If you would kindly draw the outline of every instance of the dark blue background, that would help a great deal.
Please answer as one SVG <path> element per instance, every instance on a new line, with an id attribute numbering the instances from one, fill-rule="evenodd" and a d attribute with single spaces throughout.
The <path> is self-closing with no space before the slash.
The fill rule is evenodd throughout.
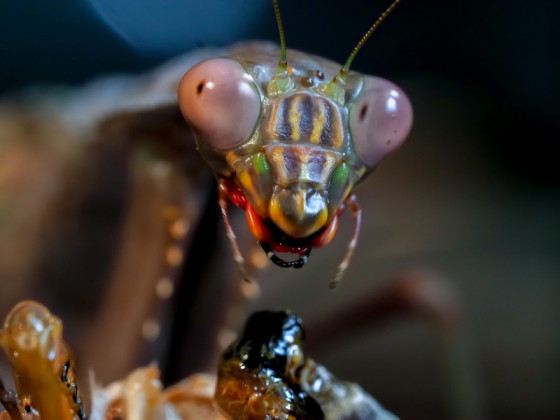
<path id="1" fill-rule="evenodd" d="M 454 83 L 480 97 L 480 108 L 472 111 L 474 117 L 485 124 L 487 137 L 482 140 L 518 172 L 531 179 L 546 183 L 559 181 L 548 139 L 558 138 L 560 127 L 557 108 L 560 97 L 559 31 L 557 21 L 560 11 L 559 2 L 541 0 L 536 2 L 502 0 L 489 3 L 481 0 L 456 2 L 437 0 L 422 2 L 404 0 L 370 40 L 356 60 L 354 68 L 366 73 L 395 78 L 411 76 Z M 38 82 L 78 83 L 105 73 L 132 72 L 150 68 L 169 57 L 205 45 L 221 45 L 252 38 L 278 40 L 271 3 L 261 0 L 209 1 L 169 0 L 164 3 L 147 0 L 117 2 L 108 0 L 51 0 L 47 6 L 44 2 L 18 1 L 3 2 L 0 17 L 0 92 Z M 381 2 L 350 0 L 342 2 L 329 1 L 282 1 L 281 5 L 289 47 L 315 53 L 342 62 L 367 28 L 388 4 Z M 543 144 L 538 148 L 527 148 L 525 143 L 538 140 Z"/>

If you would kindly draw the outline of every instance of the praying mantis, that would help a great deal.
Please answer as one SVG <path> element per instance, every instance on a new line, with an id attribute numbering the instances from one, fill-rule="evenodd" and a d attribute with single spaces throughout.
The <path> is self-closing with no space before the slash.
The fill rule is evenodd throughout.
<path id="1" fill-rule="evenodd" d="M 252 236 L 270 259 L 278 265 L 297 268 L 305 263 L 312 248 L 326 245 L 334 239 L 342 210 L 349 207 L 354 217 L 354 231 L 345 256 L 330 285 L 338 285 L 357 245 L 361 212 L 353 189 L 376 168 L 380 161 L 402 144 L 412 125 L 412 109 L 406 94 L 390 81 L 350 71 L 350 66 L 360 47 L 400 1 L 395 1 L 370 28 L 343 66 L 323 58 L 288 49 L 281 29 L 281 46 L 268 42 L 244 42 L 219 50 L 205 49 L 177 58 L 144 75 L 102 78 L 73 91 L 57 90 L 55 99 L 35 95 L 30 116 L 48 115 L 48 119 L 27 121 L 24 125 L 38 125 L 34 132 L 48 135 L 77 150 L 85 171 L 93 168 L 94 176 L 87 174 L 85 186 L 76 182 L 76 190 L 63 192 L 57 202 L 77 204 L 78 209 L 52 211 L 61 218 L 48 223 L 47 234 L 53 244 L 37 257 L 58 280 L 64 277 L 64 293 L 81 294 L 74 278 L 78 275 L 86 283 L 107 281 L 108 286 L 95 288 L 107 302 L 97 319 L 98 327 L 88 329 L 87 338 L 104 334 L 106 324 L 118 325 L 120 331 L 146 331 L 146 337 L 158 337 L 168 316 L 170 299 L 184 299 L 179 288 L 211 253 L 192 237 L 206 209 L 204 201 L 212 198 L 209 166 L 218 182 L 218 202 L 237 263 L 244 278 L 249 277 L 229 219 L 228 200 L 244 209 Z M 122 185 L 124 189 L 117 193 L 122 214 L 96 219 L 91 201 Z M 85 237 L 106 229 L 108 221 L 113 223 L 112 246 L 89 240 L 87 252 L 79 255 Z M 81 230 L 63 227 L 78 216 L 74 212 L 93 211 Z M 137 292 L 130 311 L 122 311 L 123 298 L 133 287 Z M 55 267 L 56 255 L 65 255 L 74 263 Z M 158 198 L 147 203 L 148 188 L 157 189 Z M 183 266 L 198 250 L 201 254 L 191 268 Z M 230 257 L 226 254 L 219 256 L 229 270 Z M 111 353 L 128 355 L 122 345 Z M 113 370 L 125 365 L 115 356 Z M 135 173 L 151 172 L 138 181 Z M 296 254 L 296 260 L 290 260 L 282 254 Z M 161 235 L 158 223 L 166 224 Z M 83 302 L 84 296 L 69 299 Z M 29 278 L 38 278 L 30 269 Z M 232 306 L 239 303 L 231 296 Z"/>
<path id="2" fill-rule="evenodd" d="M 338 285 L 356 247 L 360 227 L 361 211 L 353 191 L 355 186 L 376 168 L 382 159 L 401 145 L 409 133 L 412 122 L 412 108 L 406 94 L 394 84 L 381 78 L 366 76 L 350 71 L 351 62 L 364 42 L 400 1 L 396 0 L 369 30 L 343 67 L 328 60 L 287 49 L 276 2 L 275 6 L 281 37 L 280 47 L 270 43 L 254 42 L 239 44 L 201 62 L 194 62 L 192 57 L 170 63 L 146 77 L 109 80 L 97 91 L 91 90 L 79 97 L 71 97 L 59 104 L 58 115 L 71 131 L 99 134 L 114 130 L 112 123 L 142 122 L 160 128 L 176 140 L 182 140 L 188 124 L 195 134 L 197 149 L 216 175 L 218 186 L 218 201 L 235 259 L 244 278 L 249 279 L 229 218 L 227 207 L 228 199 L 244 210 L 252 234 L 274 264 L 288 268 L 300 268 L 305 264 L 313 247 L 326 246 L 334 237 L 342 211 L 349 207 L 354 217 L 354 231 L 345 256 L 330 286 L 334 288 Z M 180 265 L 180 259 L 169 258 L 172 269 Z M 283 253 L 297 254 L 297 260 L 288 260 Z M 107 94 L 99 107 L 100 91 Z M 188 122 L 176 120 L 179 114 Z M 121 87 L 111 91 L 116 82 Z"/>

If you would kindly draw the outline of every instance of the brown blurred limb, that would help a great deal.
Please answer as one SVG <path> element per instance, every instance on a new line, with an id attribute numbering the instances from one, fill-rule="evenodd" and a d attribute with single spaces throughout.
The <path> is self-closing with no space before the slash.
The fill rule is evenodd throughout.
<path id="1" fill-rule="evenodd" d="M 0 378 L 0 402 L 4 407 L 10 416 L 11 420 L 23 420 L 19 409 L 17 397 L 13 391 L 9 391 L 5 388 L 4 384 Z"/>
<path id="2" fill-rule="evenodd" d="M 378 290 L 356 302 L 320 320 L 308 328 L 308 348 L 312 354 L 323 348 L 331 348 L 344 337 L 355 335 L 361 330 L 387 327 L 395 321 L 409 320 L 425 320 L 437 332 L 441 346 L 442 371 L 446 378 L 451 419 L 468 419 L 483 418 L 481 411 L 480 394 L 464 324 L 464 310 L 459 291 L 447 280 L 427 270 L 411 270 L 398 275 L 387 284 L 382 290 Z"/>
<path id="3" fill-rule="evenodd" d="M 89 328 L 84 329 L 79 352 L 85 368 L 92 368 L 103 383 L 125 375 L 136 366 L 154 359 L 162 360 L 167 351 L 165 338 L 169 335 L 169 320 L 172 316 L 172 301 L 185 260 L 190 250 L 196 229 L 209 196 L 207 189 L 212 179 L 196 154 L 193 136 L 176 107 L 163 107 L 153 110 L 118 114 L 101 122 L 91 142 L 102 150 L 102 155 L 117 158 L 125 168 L 119 179 L 109 180 L 113 182 L 124 182 L 127 198 L 114 259 L 104 293 L 100 297 L 102 302 Z"/>
<path id="4" fill-rule="evenodd" d="M 326 343 L 341 335 L 350 334 L 365 327 L 369 329 L 386 326 L 389 322 L 404 318 L 424 318 L 441 330 L 456 329 L 460 325 L 463 318 L 463 309 L 457 292 L 450 283 L 434 276 L 428 272 L 414 271 L 404 273 L 391 280 L 384 289 L 374 291 L 372 295 L 367 296 L 343 309 L 322 319 L 315 325 L 308 327 L 309 345 L 319 349 L 324 347 Z"/>

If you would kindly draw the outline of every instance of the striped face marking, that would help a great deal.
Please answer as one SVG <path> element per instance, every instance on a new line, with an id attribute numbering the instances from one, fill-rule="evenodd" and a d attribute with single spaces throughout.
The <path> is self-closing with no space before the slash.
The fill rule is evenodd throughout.
<path id="1" fill-rule="evenodd" d="M 367 32 L 342 67 L 321 58 L 286 50 L 277 2 L 273 0 L 282 40 L 279 50 L 268 44 L 252 43 L 232 49 L 228 57 L 207 60 L 195 66 L 185 74 L 179 88 L 179 103 L 184 116 L 194 130 L 200 152 L 217 174 L 220 194 L 219 203 L 235 258 L 244 274 L 244 265 L 227 212 L 228 199 L 246 211 L 249 227 L 271 260 L 282 267 L 302 267 L 312 248 L 326 245 L 333 238 L 342 208 L 349 207 L 354 217 L 354 235 L 335 281 L 340 278 L 354 250 L 360 224 L 361 212 L 352 193 L 354 187 L 364 176 L 373 171 L 379 162 L 402 143 L 409 131 L 412 120 L 412 111 L 407 96 L 392 83 L 376 77 L 350 72 L 350 64 L 365 41 L 400 0 L 395 0 Z M 285 261 L 277 256 L 276 252 L 298 254 L 298 261 Z"/>
<path id="2" fill-rule="evenodd" d="M 273 0 L 280 38 L 280 48 L 254 42 L 242 47 L 233 47 L 229 58 L 211 59 L 198 64 L 186 73 L 179 87 L 179 103 L 181 110 L 197 136 L 197 144 L 203 156 L 218 174 L 220 196 L 219 201 L 227 233 L 242 273 L 246 273 L 227 211 L 228 199 L 245 210 L 250 228 L 270 259 L 279 266 L 299 268 L 304 264 L 312 247 L 326 245 L 335 233 L 339 214 L 346 205 L 354 215 L 354 233 L 334 283 L 339 281 L 354 250 L 360 226 L 361 211 L 352 193 L 353 187 L 385 157 L 404 141 L 412 123 L 412 109 L 406 95 L 392 83 L 376 77 L 361 75 L 350 71 L 351 63 L 368 38 L 401 0 L 394 0 L 362 37 L 342 67 L 321 58 L 287 50 L 277 0 Z M 273 252 L 297 253 L 301 257 L 296 261 L 284 261 Z M 328 82 L 325 75 L 330 73 L 334 77 Z"/>
<path id="3" fill-rule="evenodd" d="M 265 153 L 272 167 L 277 178 L 277 184 L 286 188 L 290 184 L 306 182 L 313 183 L 322 188 L 325 188 L 332 172 L 341 159 L 340 154 L 315 148 L 295 145 L 275 145 L 277 146 L 267 148 Z"/>
<path id="4" fill-rule="evenodd" d="M 272 221 L 274 225 L 291 238 L 306 238 L 326 227 L 335 215 L 329 214 L 327 190 L 331 175 L 337 165 L 341 162 L 344 146 L 345 132 L 339 107 L 326 97 L 310 92 L 299 92 L 273 99 L 268 119 L 264 122 L 263 139 L 263 149 L 272 170 L 275 180 L 267 212 L 260 215 Z"/>
<path id="5" fill-rule="evenodd" d="M 279 80 L 271 94 L 257 76 L 267 72 L 266 67 L 235 56 L 235 60 L 229 59 L 210 60 L 195 67 L 192 74 L 187 73 L 182 91 L 197 96 L 201 107 L 207 103 L 203 96 L 213 94 L 207 100 L 211 105 L 204 113 L 223 112 L 233 109 L 227 126 L 192 122 L 196 132 L 198 145 L 204 157 L 217 173 L 220 184 L 220 205 L 236 260 L 243 266 L 243 259 L 237 247 L 227 212 L 227 198 L 246 211 L 249 227 L 271 260 L 277 265 L 299 268 L 304 264 L 312 248 L 325 245 L 334 237 L 341 209 L 348 206 L 354 215 L 355 231 L 337 278 L 341 276 L 355 247 L 360 221 L 360 210 L 352 194 L 353 187 L 368 173 L 372 171 L 383 157 L 400 145 L 408 132 L 412 118 L 410 104 L 405 94 L 387 80 L 353 74 L 340 98 L 348 98 L 348 104 L 325 93 L 326 83 L 316 75 L 318 70 L 304 63 L 287 74 L 288 82 Z M 223 85 L 223 93 L 197 89 L 202 79 L 206 82 L 213 81 L 216 86 Z M 284 261 L 274 253 L 285 253 L 300 255 L 296 261 Z M 299 83 L 304 75 L 314 78 L 314 83 Z M 227 135 L 229 125 L 233 126 L 232 135 Z M 242 102 L 232 101 L 241 94 Z M 278 87 L 283 84 L 287 86 L 284 91 Z M 213 67 L 226 65 L 219 70 Z"/>
<path id="6" fill-rule="evenodd" d="M 299 92 L 289 96 L 280 98 L 274 102 L 268 123 L 265 132 L 265 141 L 272 141 L 284 143 L 299 143 L 306 142 L 339 151 L 344 145 L 344 132 L 340 112 L 336 104 L 325 97 L 305 92 Z"/>

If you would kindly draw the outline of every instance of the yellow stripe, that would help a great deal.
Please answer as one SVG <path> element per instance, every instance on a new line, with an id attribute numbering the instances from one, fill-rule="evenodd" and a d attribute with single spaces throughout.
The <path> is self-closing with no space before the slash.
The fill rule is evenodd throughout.
<path id="1" fill-rule="evenodd" d="M 286 180 L 288 176 L 283 155 L 284 148 L 280 147 L 277 147 L 272 150 L 272 157 L 271 162 L 274 168 L 276 169 L 278 178 L 282 181 L 282 180 Z"/>
<path id="2" fill-rule="evenodd" d="M 301 219 L 300 220 L 304 217 L 305 213 L 305 207 L 306 203 L 305 202 L 305 198 L 303 194 L 303 191 L 299 190 L 297 190 L 294 198 L 296 202 L 296 207 L 298 214 L 298 219 Z"/>
<path id="3" fill-rule="evenodd" d="M 326 111 L 324 106 L 324 102 L 321 100 L 313 100 L 313 104 L 319 108 L 313 110 L 314 117 L 312 122 L 313 128 L 310 138 L 311 143 L 318 144 L 320 140 L 320 136 L 324 129 L 325 125 L 325 113 Z"/>
<path id="4" fill-rule="evenodd" d="M 241 185 L 248 199 L 250 196 L 256 202 L 252 203 L 256 212 L 262 214 L 266 214 L 267 206 L 268 204 L 263 196 L 257 192 L 253 178 L 250 172 L 246 171 L 243 171 L 238 174 L 238 178 Z"/>
<path id="5" fill-rule="evenodd" d="M 337 149 L 341 148 L 343 145 L 343 130 L 341 126 L 340 113 L 338 112 L 333 113 L 331 132 L 332 139 L 334 148 Z"/>
<path id="6" fill-rule="evenodd" d="M 255 190 L 254 186 L 253 181 L 249 173 L 245 171 L 242 172 L 238 174 L 238 178 L 244 190 L 254 192 Z M 251 194 L 254 195 L 256 194 Z"/>
<path id="7" fill-rule="evenodd" d="M 268 124 L 265 132 L 269 136 L 273 138 L 274 138 L 276 133 L 277 133 L 277 123 L 278 123 L 277 119 L 279 103 L 281 103 L 277 101 L 275 101 L 272 106 L 272 110 L 270 112 L 271 117 L 268 120 Z"/>
<path id="8" fill-rule="evenodd" d="M 321 175 L 320 175 L 322 180 L 326 180 L 330 179 L 328 177 L 332 171 L 334 167 L 337 162 L 337 158 L 336 155 L 331 152 L 324 152 L 325 162 L 324 166 L 321 169 Z"/>
<path id="9" fill-rule="evenodd" d="M 282 209 L 280 204 L 275 196 L 274 195 L 271 201 L 270 200 L 269 209 L 269 214 L 272 220 L 279 220 L 283 219 L 284 215 L 283 217 Z"/>
<path id="10" fill-rule="evenodd" d="M 289 116 L 289 120 L 291 127 L 292 132 L 291 133 L 291 139 L 298 142 L 300 135 L 300 124 L 299 105 L 301 101 L 301 95 L 294 95 L 291 102 L 290 107 Z"/>
<path id="11" fill-rule="evenodd" d="M 238 155 L 233 151 L 229 151 L 228 153 L 227 151 L 225 158 L 230 168 L 233 168 L 234 166 L 235 161 L 238 159 Z"/>

